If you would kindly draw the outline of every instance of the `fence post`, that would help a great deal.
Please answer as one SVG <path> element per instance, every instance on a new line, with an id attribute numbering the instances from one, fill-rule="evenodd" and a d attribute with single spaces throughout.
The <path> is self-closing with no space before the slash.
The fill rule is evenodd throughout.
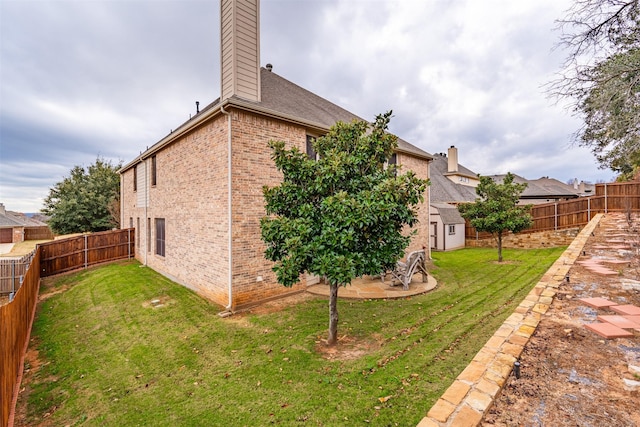
<path id="1" fill-rule="evenodd" d="M 608 213 L 608 205 L 607 188 L 607 184 L 605 181 L 604 185 L 604 189 L 605 207 L 605 214 Z"/>
<path id="2" fill-rule="evenodd" d="M 88 261 L 88 249 L 87 236 L 85 233 L 84 238 L 84 268 L 87 269 Z"/>
<path id="3" fill-rule="evenodd" d="M 591 214 L 590 203 L 591 197 L 589 197 L 587 198 L 588 206 L 588 213 L 587 224 L 591 219 Z"/>
<path id="4" fill-rule="evenodd" d="M 558 206 L 556 202 L 554 205 L 554 230 L 557 230 L 558 224 Z"/>
<path id="5" fill-rule="evenodd" d="M 131 230 L 129 227 L 128 232 L 128 246 L 127 244 L 128 250 L 128 259 L 131 259 Z"/>
<path id="6" fill-rule="evenodd" d="M 12 260 L 11 264 L 12 268 L 11 266 L 12 273 L 11 271 L 12 289 L 12 297 L 15 293 L 15 260 Z M 13 298 L 11 297 L 10 299 L 12 300 Z"/>

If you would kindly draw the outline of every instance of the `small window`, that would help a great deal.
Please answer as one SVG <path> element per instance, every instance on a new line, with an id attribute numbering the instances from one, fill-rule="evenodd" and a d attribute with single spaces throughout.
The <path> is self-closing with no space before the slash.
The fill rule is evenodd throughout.
<path id="1" fill-rule="evenodd" d="M 165 257 L 165 218 L 155 218 L 156 232 L 156 254 Z"/>
<path id="2" fill-rule="evenodd" d="M 133 191 L 136 192 L 137 190 L 137 166 L 134 166 L 133 171 Z"/>
<path id="3" fill-rule="evenodd" d="M 129 219 L 129 228 L 133 228 L 134 226 L 133 219 L 131 216 Z"/>
<path id="4" fill-rule="evenodd" d="M 151 158 L 151 184 L 152 186 L 156 186 L 156 157 L 154 154 Z"/>
<path id="5" fill-rule="evenodd" d="M 313 142 L 315 142 L 316 138 L 312 136 L 308 135 L 307 134 L 306 141 L 306 152 L 309 158 L 313 160 L 317 160 L 317 154 L 313 147 Z"/>
<path id="6" fill-rule="evenodd" d="M 388 165 L 397 165 L 397 154 L 395 153 L 393 153 L 389 159 L 388 161 Z"/>
<path id="7" fill-rule="evenodd" d="M 136 243 L 136 247 L 139 248 L 140 246 L 140 219 L 138 216 L 136 219 L 135 239 Z"/>
<path id="8" fill-rule="evenodd" d="M 449 230 L 448 234 L 451 235 L 455 235 L 455 225 L 450 225 L 448 226 Z"/>

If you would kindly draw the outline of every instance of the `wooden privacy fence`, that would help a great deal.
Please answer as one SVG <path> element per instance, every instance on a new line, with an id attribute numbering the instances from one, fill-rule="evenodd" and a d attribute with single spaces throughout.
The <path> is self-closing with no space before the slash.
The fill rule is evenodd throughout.
<path id="1" fill-rule="evenodd" d="M 0 307 L 0 427 L 11 425 L 22 374 L 23 359 L 26 352 L 38 295 L 41 277 L 48 276 L 111 261 L 133 257 L 135 245 L 133 228 L 91 234 L 40 244 L 33 253 L 25 257 L 24 270 L 21 281 L 18 285 L 13 298 L 10 302 Z"/>
<path id="2" fill-rule="evenodd" d="M 40 252 L 37 248 L 33 254 L 30 265 L 24 275 L 21 285 L 10 303 L 0 306 L 0 426 L 4 427 L 8 426 L 14 409 L 20 384 L 23 365 L 23 358 L 26 351 L 34 315 L 39 290 L 40 278 L 39 270 Z"/>
<path id="3" fill-rule="evenodd" d="M 135 235 L 133 227 L 128 229 L 116 230 L 83 235 L 44 243 L 39 245 L 42 252 L 40 262 L 40 274 L 45 277 L 98 264 L 119 259 L 130 258 L 134 256 Z"/>
<path id="4" fill-rule="evenodd" d="M 535 205 L 531 209 L 531 214 L 534 226 L 520 233 L 530 233 L 542 231 L 581 227 L 585 226 L 597 213 L 622 212 L 640 212 L 640 182 L 627 182 L 625 183 L 618 183 L 596 184 L 596 191 L 594 196 L 580 198 L 557 202 Z M 478 232 L 466 221 L 465 235 L 466 239 L 483 239 L 491 237 L 491 233 Z"/>
<path id="5" fill-rule="evenodd" d="M 0 258 L 0 296 L 7 295 L 14 295 L 20 287 L 20 282 L 25 274 L 35 255 L 35 249 L 33 252 L 22 257 L 18 258 Z"/>
<path id="6" fill-rule="evenodd" d="M 48 226 L 42 226 L 38 227 L 25 227 L 24 232 L 24 240 L 50 240 L 54 239 L 54 234 Z"/>

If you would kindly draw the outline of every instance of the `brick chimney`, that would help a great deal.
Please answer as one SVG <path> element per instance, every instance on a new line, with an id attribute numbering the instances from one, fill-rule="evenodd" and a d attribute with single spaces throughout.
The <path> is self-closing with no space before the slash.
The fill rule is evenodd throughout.
<path id="1" fill-rule="evenodd" d="M 458 172 L 458 154 L 457 149 L 456 147 L 452 145 L 448 150 L 448 171 L 449 173 Z"/>
<path id="2" fill-rule="evenodd" d="M 221 0 L 221 102 L 235 95 L 245 100 L 257 102 L 261 102 L 260 67 L 259 23 L 259 0 Z"/>

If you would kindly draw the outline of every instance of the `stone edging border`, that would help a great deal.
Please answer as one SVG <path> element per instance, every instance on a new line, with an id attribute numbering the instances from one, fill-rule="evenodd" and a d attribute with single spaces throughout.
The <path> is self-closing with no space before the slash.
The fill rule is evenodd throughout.
<path id="1" fill-rule="evenodd" d="M 597 213 L 544 275 L 515 310 L 505 321 L 428 412 L 417 427 L 429 427 L 478 426 L 498 395 L 512 371 L 515 362 L 519 357 L 535 330 L 541 318 L 548 310 L 558 289 L 572 266 L 581 253 L 587 240 L 604 215 Z"/>

